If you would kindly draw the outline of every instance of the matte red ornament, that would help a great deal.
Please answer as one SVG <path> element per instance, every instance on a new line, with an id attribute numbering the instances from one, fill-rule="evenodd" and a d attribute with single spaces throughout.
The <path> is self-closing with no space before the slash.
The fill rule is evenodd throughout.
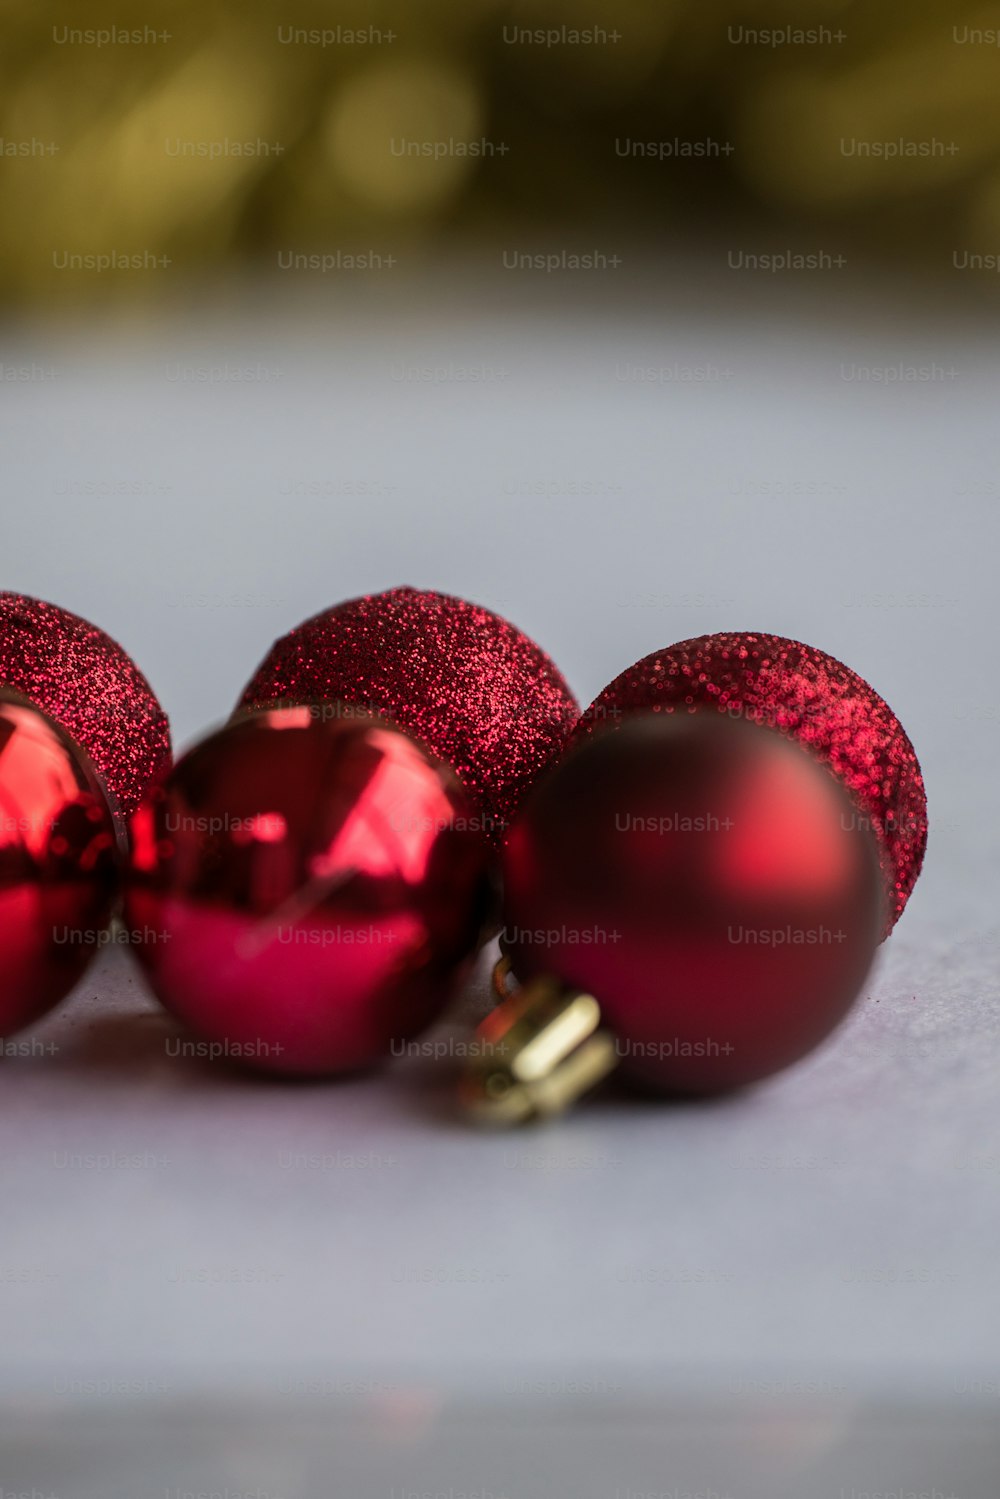
<path id="1" fill-rule="evenodd" d="M 10 592 L 0 593 L 0 683 L 25 697 L 55 721 L 88 756 L 107 790 L 113 811 L 126 817 L 132 813 L 148 783 L 170 763 L 170 740 L 167 719 L 143 674 L 123 649 L 107 634 L 77 615 L 46 602 Z"/>
<path id="2" fill-rule="evenodd" d="M 6 1037 L 40 1017 L 66 995 L 83 974 L 112 915 L 118 867 L 115 826 L 102 788 L 88 759 L 59 726 L 18 695 L 0 689 L 0 945 L 4 980 L 0 990 L 0 1036 Z"/>
<path id="3" fill-rule="evenodd" d="M 648 655 L 610 682 L 581 718 L 581 733 L 616 725 L 636 712 L 679 713 L 713 710 L 730 718 L 742 718 L 780 730 L 831 768 L 851 795 L 856 820 L 874 833 L 889 896 L 884 936 L 889 932 L 905 906 L 921 868 L 927 840 L 927 801 L 916 753 L 898 718 L 874 689 L 853 670 L 819 649 L 776 635 L 736 632 L 697 637 Z"/>
<path id="4" fill-rule="evenodd" d="M 486 835 L 496 841 L 512 819 L 535 778 L 562 755 L 577 719 L 578 705 L 554 663 L 528 636 L 504 619 L 481 606 L 435 592 L 398 588 L 348 601 L 308 619 L 275 644 L 240 697 L 242 708 L 277 703 L 326 704 L 332 713 L 367 710 L 407 730 L 453 769 L 480 813 Z"/>
<path id="5" fill-rule="evenodd" d="M 439 1015 L 473 953 L 491 900 L 487 846 L 474 826 L 475 815 L 454 775 L 411 738 L 384 722 L 323 719 L 306 706 L 250 712 L 209 737 L 183 757 L 163 783 L 152 788 L 133 821 L 132 855 L 126 902 L 129 924 L 143 934 L 139 957 L 161 1002 L 205 1043 L 202 1054 L 287 1074 L 331 1074 L 361 1068 L 402 1047 Z"/>
<path id="6" fill-rule="evenodd" d="M 547 976 L 597 999 L 603 1024 L 614 1034 L 618 1064 L 632 1077 L 670 1094 L 708 1094 L 754 1082 L 794 1062 L 821 1041 L 850 1009 L 874 955 L 884 918 L 884 899 L 874 840 L 857 819 L 845 787 L 798 745 L 762 727 L 702 713 L 690 716 L 634 715 L 617 730 L 584 740 L 535 788 L 504 850 L 505 920 L 503 944 L 521 983 Z"/>

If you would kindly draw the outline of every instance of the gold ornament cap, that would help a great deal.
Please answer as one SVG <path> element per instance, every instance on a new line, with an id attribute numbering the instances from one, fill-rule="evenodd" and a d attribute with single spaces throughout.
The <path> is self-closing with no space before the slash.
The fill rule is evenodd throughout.
<path id="1" fill-rule="evenodd" d="M 494 984 L 502 1001 L 477 1029 L 480 1050 L 465 1071 L 460 1087 L 460 1101 L 470 1116 L 483 1123 L 505 1128 L 559 1114 L 612 1071 L 617 1061 L 613 1036 L 602 1028 L 599 1002 L 590 994 L 568 988 L 549 976 L 537 978 L 510 994 L 505 987 L 510 961 L 501 957 L 494 972 Z"/>

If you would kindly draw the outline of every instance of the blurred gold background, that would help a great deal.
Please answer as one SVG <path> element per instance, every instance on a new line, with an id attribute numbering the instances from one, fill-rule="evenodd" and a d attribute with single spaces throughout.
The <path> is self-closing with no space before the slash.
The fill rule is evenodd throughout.
<path id="1" fill-rule="evenodd" d="M 179 277 L 277 266 L 280 255 L 431 252 L 447 238 L 495 239 L 502 230 L 612 224 L 619 233 L 658 238 L 729 220 L 759 223 L 797 243 L 860 243 L 874 256 L 947 274 L 957 253 L 996 259 L 1000 236 L 1000 6 L 949 0 L 604 0 L 429 0 L 424 5 L 325 0 L 138 3 L 112 0 L 88 10 L 19 1 L 3 5 L 0 295 L 8 308 L 116 296 L 156 297 Z M 852 142 L 898 143 L 895 156 L 859 154 Z M 716 142 L 711 156 L 686 158 L 676 142 Z M 631 142 L 668 144 L 663 159 L 634 154 Z M 171 277 L 147 274 L 170 263 Z"/>

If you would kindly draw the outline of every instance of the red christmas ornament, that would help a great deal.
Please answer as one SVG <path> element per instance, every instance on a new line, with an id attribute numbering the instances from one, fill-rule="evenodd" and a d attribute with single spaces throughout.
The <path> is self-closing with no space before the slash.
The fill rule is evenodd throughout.
<path id="1" fill-rule="evenodd" d="M 203 1053 L 284 1074 L 327 1074 L 359 1069 L 402 1047 L 438 1016 L 475 948 L 491 897 L 486 849 L 472 809 L 453 774 L 407 735 L 378 720 L 324 720 L 306 706 L 251 712 L 209 737 L 181 759 L 165 782 L 151 790 L 133 822 L 133 848 L 126 904 L 129 923 L 143 934 L 138 954 L 159 999 L 203 1040 Z"/>
<path id="2" fill-rule="evenodd" d="M 169 759 L 168 723 L 144 677 L 126 653 L 106 634 L 79 617 L 50 604 L 14 593 L 0 593 L 0 949 L 4 954 L 5 976 L 0 1005 L 0 1035 L 8 1035 L 42 1015 L 70 991 L 94 954 L 113 913 L 123 824 L 117 817 L 133 810 L 146 783 Z"/>
<path id="3" fill-rule="evenodd" d="M 759 726 L 698 713 L 689 717 L 641 715 L 581 742 L 535 790 L 510 835 L 504 851 L 505 952 L 524 989 L 501 1006 L 482 1026 L 483 1054 L 467 1081 L 467 1099 L 503 1122 L 555 1110 L 617 1062 L 629 1076 L 670 1094 L 710 1093 L 751 1083 L 793 1063 L 821 1041 L 847 1012 L 873 959 L 884 918 L 884 900 L 875 845 L 842 785 L 797 744 Z"/>
<path id="4" fill-rule="evenodd" d="M 581 719 L 582 732 L 615 725 L 636 711 L 675 713 L 709 710 L 776 728 L 828 765 L 851 794 L 857 819 L 875 834 L 889 896 L 885 936 L 900 916 L 920 871 L 927 841 L 927 810 L 923 779 L 913 746 L 892 710 L 864 679 L 823 651 L 780 636 L 735 631 L 699 637 L 650 654 L 621 674 L 597 698 Z"/>
<path id="5" fill-rule="evenodd" d="M 0 947 L 3 953 L 4 977 L 0 1000 L 0 1036 L 6 1037 L 43 1015 L 72 989 L 91 959 L 112 914 L 118 866 L 115 825 L 100 783 L 88 759 L 58 725 L 17 694 L 0 689 Z"/>
<path id="6" fill-rule="evenodd" d="M 554 663 L 529 637 L 501 617 L 475 604 L 435 592 L 397 588 L 340 604 L 305 621 L 274 645 L 241 696 L 240 707 L 293 703 L 325 704 L 333 716 L 365 710 L 393 723 L 419 739 L 454 770 L 482 816 L 486 835 L 496 841 L 513 817 L 535 778 L 563 753 L 577 718 L 578 705 Z"/>
<path id="7" fill-rule="evenodd" d="M 52 604 L 13 593 L 0 593 L 0 683 L 25 697 L 55 721 L 87 755 L 102 780 L 113 810 L 126 818 L 134 811 L 147 784 L 170 763 L 170 740 L 167 719 L 149 685 L 131 658 L 110 636 L 82 618 Z"/>

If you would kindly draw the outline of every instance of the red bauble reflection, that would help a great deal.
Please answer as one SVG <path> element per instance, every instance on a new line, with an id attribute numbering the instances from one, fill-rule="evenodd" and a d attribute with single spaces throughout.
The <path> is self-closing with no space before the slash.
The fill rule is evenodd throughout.
<path id="1" fill-rule="evenodd" d="M 92 958 L 111 917 L 115 895 L 118 858 L 113 820 L 97 776 L 82 752 L 57 725 L 14 693 L 0 691 L 0 951 L 3 955 L 3 983 L 0 989 L 0 1036 L 8 1036 L 48 1011 L 73 988 Z"/>
<path id="2" fill-rule="evenodd" d="M 847 1012 L 873 959 L 884 915 L 877 851 L 869 832 L 860 827 L 850 799 L 833 775 L 780 733 L 702 713 L 683 718 L 638 714 L 618 729 L 588 738 L 534 791 L 505 848 L 505 944 L 519 980 L 547 973 L 597 997 L 606 1025 L 615 1033 L 620 1063 L 631 1076 L 674 1094 L 706 1093 L 748 1084 L 792 1063 L 816 1045 Z"/>
<path id="3" fill-rule="evenodd" d="M 204 1053 L 283 1073 L 322 1074 L 358 1069 L 396 1049 L 434 1020 L 447 1001 L 482 928 L 490 897 L 486 847 L 461 789 L 452 774 L 403 733 L 377 721 L 329 722 L 306 706 L 259 712 L 231 723 L 184 756 L 161 787 L 151 790 L 133 821 L 133 855 L 125 908 L 140 940 L 139 955 L 159 1000 L 207 1043 Z"/>

